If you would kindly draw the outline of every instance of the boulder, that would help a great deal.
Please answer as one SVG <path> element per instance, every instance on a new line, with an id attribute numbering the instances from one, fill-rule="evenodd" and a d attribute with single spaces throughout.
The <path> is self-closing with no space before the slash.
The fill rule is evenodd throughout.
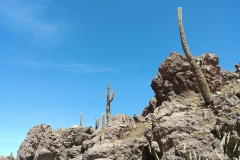
<path id="1" fill-rule="evenodd" d="M 169 57 L 164 60 L 160 66 L 157 75 L 153 79 L 151 85 L 152 88 L 155 93 L 155 96 L 157 101 L 156 106 L 158 106 L 164 101 L 169 101 L 178 95 L 185 95 L 187 92 L 192 91 L 198 94 L 200 93 L 198 86 L 196 82 L 196 79 L 193 73 L 190 65 L 185 57 L 179 53 L 175 52 L 172 52 Z M 207 53 L 200 56 L 201 57 L 196 57 L 196 63 L 200 66 L 203 73 L 206 79 L 212 93 L 216 92 L 224 83 L 222 76 L 220 67 L 218 65 L 218 55 L 210 53 Z M 150 108 L 149 111 L 144 111 L 144 116 L 147 112 L 151 113 Z"/>
<path id="2" fill-rule="evenodd" d="M 26 138 L 22 143 L 19 150 L 18 151 L 17 159 L 20 160 L 42 160 L 49 159 L 47 160 L 62 159 L 77 159 L 80 157 L 82 150 L 83 152 L 86 148 L 85 149 L 82 145 L 84 141 L 88 140 L 91 133 L 91 127 L 85 128 L 80 128 L 60 129 L 52 130 L 50 126 L 50 125 L 41 124 L 36 126 L 35 126 L 29 131 L 27 136 Z"/>

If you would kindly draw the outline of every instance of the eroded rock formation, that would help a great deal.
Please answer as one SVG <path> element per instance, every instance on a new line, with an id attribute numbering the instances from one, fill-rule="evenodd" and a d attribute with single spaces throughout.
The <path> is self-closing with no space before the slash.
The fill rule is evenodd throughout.
<path id="1" fill-rule="evenodd" d="M 111 120 L 109 122 L 106 126 L 105 133 L 105 139 L 103 144 L 100 144 L 101 129 L 95 130 L 91 127 L 85 128 L 78 127 L 74 127 L 69 129 L 60 129 L 52 130 L 50 126 L 41 124 L 34 127 L 30 130 L 27 137 L 21 145 L 19 150 L 17 159 L 20 160 L 79 160 L 84 159 L 91 160 L 104 158 L 107 159 L 123 159 L 127 157 L 134 157 L 134 159 L 142 159 L 142 156 L 149 154 L 147 149 L 144 152 L 144 147 L 148 146 L 147 140 L 142 136 L 134 138 L 129 137 L 128 139 L 120 139 L 126 135 L 126 133 L 135 128 L 136 128 L 135 124 L 129 116 L 119 114 L 109 119 Z M 144 160 L 148 160 L 147 158 Z"/>
<path id="2" fill-rule="evenodd" d="M 154 92 L 155 92 L 155 96 L 157 100 L 157 106 L 161 104 L 164 101 L 171 100 L 177 95 L 183 95 L 190 91 L 194 91 L 196 93 L 200 92 L 194 75 L 189 64 L 184 56 L 176 52 L 172 52 L 169 57 L 166 58 L 160 66 L 157 74 L 152 81 L 151 86 Z M 197 62 L 200 66 L 203 73 L 206 78 L 208 84 L 212 93 L 216 92 L 223 84 L 223 80 L 220 67 L 218 65 L 218 55 L 210 53 L 207 53 L 196 58 Z"/>
<path id="3" fill-rule="evenodd" d="M 200 156 L 200 159 L 237 159 L 240 154 L 240 134 L 239 130 L 240 100 L 238 96 L 238 91 L 240 87 L 239 78 L 239 72 L 222 71 L 218 65 L 218 57 L 214 54 L 208 53 L 196 58 L 197 63 L 201 66 L 201 69 L 210 87 L 210 89 L 213 94 L 213 104 L 207 107 L 203 105 L 203 101 L 190 66 L 186 60 L 180 53 L 172 52 L 170 56 L 165 59 L 159 68 L 157 76 L 152 81 L 151 85 L 157 101 L 154 112 L 151 106 L 152 100 L 150 100 L 149 105 L 144 110 L 142 114 L 147 119 L 151 119 L 152 125 L 146 129 L 145 134 L 150 146 L 150 153 L 157 159 L 171 160 L 174 159 L 198 159 Z"/>
<path id="4" fill-rule="evenodd" d="M 159 68 L 157 75 L 152 81 L 151 86 L 156 95 L 150 100 L 149 104 L 143 111 L 142 116 L 134 115 L 134 121 L 128 116 L 119 114 L 111 118 L 105 127 L 104 139 L 104 143 L 100 144 L 101 128 L 94 131 L 92 127 L 84 128 L 74 126 L 68 129 L 60 129 L 52 130 L 49 125 L 38 125 L 30 130 L 27 137 L 21 145 L 18 153 L 17 160 L 24 160 L 92 160 L 96 159 L 107 160 L 111 159 L 122 160 L 157 160 L 161 159 L 168 160 L 177 159 L 175 160 L 188 159 L 213 159 L 236 160 L 240 155 L 240 101 L 239 97 L 240 81 L 240 76 L 239 72 L 222 71 L 218 65 L 218 57 L 214 54 L 208 53 L 196 58 L 196 62 L 200 65 L 202 71 L 210 87 L 212 94 L 213 103 L 208 106 L 203 105 L 203 101 L 190 66 L 185 57 L 176 52 L 172 52 L 163 62 Z"/>

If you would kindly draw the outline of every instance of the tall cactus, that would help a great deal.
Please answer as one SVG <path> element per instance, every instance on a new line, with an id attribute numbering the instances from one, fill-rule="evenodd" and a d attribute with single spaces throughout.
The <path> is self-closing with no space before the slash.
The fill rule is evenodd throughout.
<path id="1" fill-rule="evenodd" d="M 178 22 L 180 35 L 182 47 L 189 63 L 190 63 L 191 67 L 196 78 L 199 89 L 203 97 L 206 104 L 210 104 L 212 101 L 212 96 L 209 87 L 205 78 L 201 70 L 201 69 L 196 63 L 194 58 L 190 52 L 190 51 L 187 45 L 186 39 L 182 22 L 182 10 L 180 6 L 178 9 Z"/>
<path id="2" fill-rule="evenodd" d="M 107 124 L 109 121 L 111 116 L 110 109 L 110 104 L 114 97 L 115 93 L 115 91 L 112 92 L 112 96 L 110 96 L 110 86 L 108 83 L 107 88 L 107 101 L 106 110 Z"/>
<path id="3" fill-rule="evenodd" d="M 80 125 L 79 125 L 82 129 L 82 113 L 80 113 Z"/>
<path id="4" fill-rule="evenodd" d="M 100 119 L 96 118 L 95 119 L 95 129 L 98 129 L 99 125 L 99 123 Z"/>
<path id="5" fill-rule="evenodd" d="M 102 113 L 102 127 L 100 140 L 100 144 L 103 144 L 104 142 L 105 126 L 105 115 L 106 114 Z"/>

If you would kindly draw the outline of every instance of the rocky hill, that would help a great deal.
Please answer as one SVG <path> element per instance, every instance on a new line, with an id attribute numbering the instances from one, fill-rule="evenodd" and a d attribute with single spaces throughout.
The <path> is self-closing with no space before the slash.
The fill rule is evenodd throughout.
<path id="1" fill-rule="evenodd" d="M 0 160 L 14 160 L 14 156 L 13 158 L 12 151 L 9 156 L 5 157 L 4 156 L 0 156 Z"/>
<path id="2" fill-rule="evenodd" d="M 92 160 L 96 159 L 115 160 L 158 160 L 162 159 L 166 160 L 195 159 L 207 160 L 220 159 L 228 160 L 233 159 L 239 159 L 240 155 L 240 64 L 235 65 L 236 72 L 222 71 L 218 64 L 218 58 L 217 54 L 207 53 L 196 58 L 196 62 L 200 67 L 209 85 L 212 96 L 212 103 L 208 105 L 205 104 L 199 90 L 195 77 L 189 64 L 185 57 L 176 52 L 172 52 L 163 62 L 160 66 L 157 75 L 153 78 L 151 86 L 156 95 L 150 101 L 148 106 L 143 110 L 142 115 L 134 115 L 133 119 L 128 116 L 120 114 L 111 117 L 110 121 L 105 125 L 105 129 L 94 129 L 90 127 L 85 128 L 74 126 L 68 129 L 60 129 L 52 130 L 49 125 L 41 124 L 34 127 L 29 131 L 27 137 L 22 143 L 18 151 L 17 160 Z M 104 135 L 104 141 L 101 141 L 102 132 Z"/>

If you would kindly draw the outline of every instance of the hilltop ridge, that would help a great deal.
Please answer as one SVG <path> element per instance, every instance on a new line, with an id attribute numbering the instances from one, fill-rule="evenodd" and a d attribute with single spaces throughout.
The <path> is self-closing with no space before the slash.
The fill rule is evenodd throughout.
<path id="1" fill-rule="evenodd" d="M 210 87 L 211 92 L 213 95 L 213 103 L 209 105 L 205 105 L 190 66 L 185 57 L 176 52 L 172 52 L 163 62 L 159 67 L 157 75 L 153 78 L 151 86 L 155 93 L 155 95 L 150 101 L 148 106 L 143 110 L 142 115 L 136 115 L 132 118 L 128 116 L 120 114 L 111 117 L 109 123 L 106 124 L 105 134 L 103 143 L 100 142 L 101 128 L 95 130 L 91 127 L 84 128 L 78 127 L 74 127 L 67 129 L 62 129 L 52 130 L 50 126 L 41 124 L 36 126 L 30 130 L 27 137 L 21 145 L 17 156 L 17 160 L 53 160 L 57 159 L 62 160 L 67 160 L 84 159 L 88 160 L 101 159 L 120 159 L 124 160 L 133 159 L 145 160 L 164 159 L 210 159 L 237 159 L 240 154 L 240 101 L 239 96 L 240 80 L 239 64 L 235 65 L 236 72 L 222 71 L 218 64 L 218 55 L 209 53 L 196 57 L 196 61 L 200 66 L 203 73 Z"/>

